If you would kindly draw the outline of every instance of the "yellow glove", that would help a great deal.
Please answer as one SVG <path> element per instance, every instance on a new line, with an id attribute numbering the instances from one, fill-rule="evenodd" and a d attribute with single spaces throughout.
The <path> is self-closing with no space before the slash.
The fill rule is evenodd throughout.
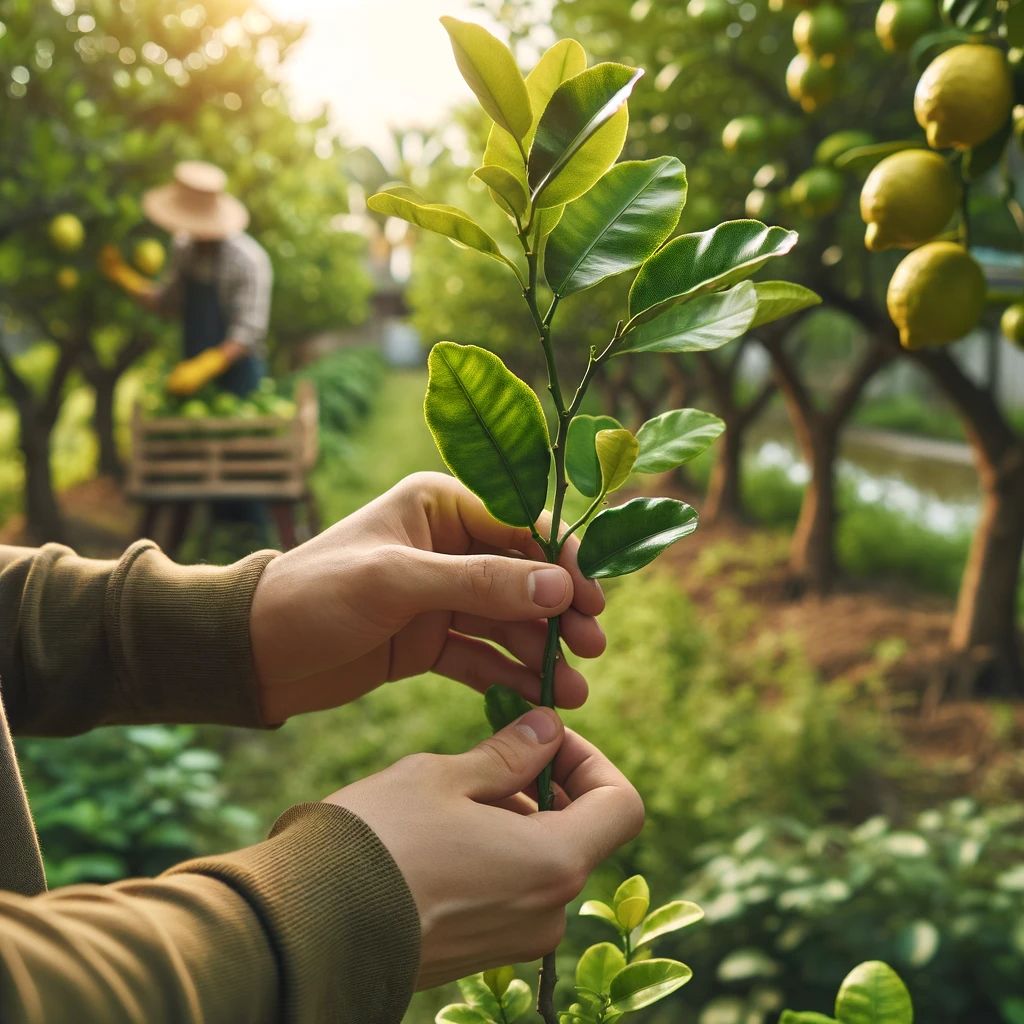
<path id="1" fill-rule="evenodd" d="M 128 293 L 136 296 L 148 294 L 153 287 L 151 282 L 125 262 L 116 246 L 112 245 L 104 245 L 100 251 L 98 260 L 101 271 L 108 279 L 115 283 Z"/>
<path id="2" fill-rule="evenodd" d="M 194 394 L 210 381 L 224 373 L 230 365 L 228 358 L 219 348 L 215 347 L 206 350 L 194 357 L 180 362 L 172 371 L 166 380 L 166 388 L 171 394 L 182 396 Z"/>

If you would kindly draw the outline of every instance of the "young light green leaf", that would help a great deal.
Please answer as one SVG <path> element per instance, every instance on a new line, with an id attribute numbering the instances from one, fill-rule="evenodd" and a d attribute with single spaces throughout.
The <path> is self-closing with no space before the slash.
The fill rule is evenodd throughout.
<path id="1" fill-rule="evenodd" d="M 854 968 L 842 983 L 836 999 L 835 1014 L 839 1024 L 913 1024 L 913 1010 L 909 992 L 897 973 L 886 963 L 879 961 L 867 961 Z"/>
<path id="2" fill-rule="evenodd" d="M 540 118 L 528 162 L 528 178 L 532 200 L 541 207 L 563 204 L 581 196 L 595 184 L 615 161 L 621 151 L 628 125 L 626 101 L 643 72 L 620 64 L 602 63 L 578 74 L 558 87 Z"/>
<path id="3" fill-rule="evenodd" d="M 586 56 L 582 45 L 574 39 L 564 39 L 557 42 L 543 54 L 538 63 L 525 79 L 533 114 L 531 127 L 523 141 L 523 148 L 528 154 L 540 118 L 554 92 L 563 82 L 586 69 Z M 484 164 L 502 166 L 520 180 L 525 193 L 527 187 L 526 168 L 522 153 L 511 135 L 497 125 L 493 125 L 489 134 L 484 154 Z"/>
<path id="4" fill-rule="evenodd" d="M 631 573 L 650 563 L 668 547 L 694 532 L 697 526 L 697 513 L 691 506 L 673 499 L 663 498 L 656 499 L 636 498 L 619 507 L 606 510 L 596 516 L 585 533 L 578 552 L 579 567 L 587 578 L 610 578 Z"/>
<path id="5" fill-rule="evenodd" d="M 768 227 L 757 220 L 736 220 L 723 223 L 706 231 L 682 235 L 670 241 L 642 266 L 630 290 L 629 309 L 631 317 L 649 319 L 669 306 L 691 299 L 705 292 L 718 290 L 750 276 L 771 259 L 787 254 L 797 242 L 797 233 L 778 227 Z"/>
<path id="6" fill-rule="evenodd" d="M 725 423 L 718 417 L 698 409 L 682 409 L 664 413 L 644 423 L 637 434 L 640 451 L 633 471 L 645 473 L 658 473 L 673 469 L 691 460 L 706 450 L 725 429 Z"/>
<path id="7" fill-rule="evenodd" d="M 568 1010 L 559 1013 L 559 1024 L 598 1024 L 598 1018 L 599 1008 L 578 1003 L 572 1003 Z M 606 1014 L 603 1019 L 608 1021 Z"/>
<path id="8" fill-rule="evenodd" d="M 613 897 L 612 905 L 617 909 L 622 902 L 627 899 L 638 898 L 644 902 L 644 914 L 646 914 L 650 900 L 649 886 L 645 878 L 638 874 L 625 879 L 617 888 Z"/>
<path id="9" fill-rule="evenodd" d="M 684 928 L 704 918 L 704 911 L 697 905 L 689 901 L 676 900 L 651 911 L 631 937 L 631 942 L 634 947 L 640 947 L 662 936 Z"/>
<path id="10" fill-rule="evenodd" d="M 454 475 L 479 496 L 494 517 L 513 526 L 532 526 L 546 505 L 551 448 L 540 402 L 529 386 L 509 371 L 497 356 L 477 346 L 440 342 L 433 347 L 428 360 L 429 376 L 425 405 L 426 420 L 443 460 Z"/>
<path id="11" fill-rule="evenodd" d="M 616 917 L 614 909 L 606 903 L 596 900 L 588 900 L 580 907 L 579 914 L 582 916 L 589 916 L 599 918 L 613 925 L 616 929 L 621 931 L 621 928 Z"/>
<path id="12" fill-rule="evenodd" d="M 595 448 L 601 471 L 601 493 L 609 494 L 620 489 L 628 480 L 639 451 L 638 441 L 630 431 L 624 428 L 600 430 L 595 437 Z"/>
<path id="13" fill-rule="evenodd" d="M 367 201 L 367 207 L 375 212 L 405 220 L 422 228 L 445 236 L 457 243 L 480 252 L 513 268 L 513 264 L 504 255 L 493 238 L 464 212 L 452 206 L 428 203 L 414 190 L 405 186 L 393 186 L 370 197 Z"/>
<path id="14" fill-rule="evenodd" d="M 826 1015 L 810 1011 L 798 1011 L 784 1010 L 780 1018 L 778 1024 L 837 1024 L 835 1019 Z"/>
<path id="15" fill-rule="evenodd" d="M 451 1004 L 442 1008 L 435 1016 L 435 1024 L 494 1024 L 494 1020 L 480 1010 L 466 1004 Z"/>
<path id="16" fill-rule="evenodd" d="M 621 949 L 610 942 L 602 942 L 586 949 L 577 963 L 576 976 L 576 987 L 595 993 L 604 994 L 608 992 L 612 980 L 626 965 L 626 959 Z"/>
<path id="17" fill-rule="evenodd" d="M 630 897 L 619 902 L 616 907 L 616 917 L 623 930 L 629 932 L 636 928 L 642 921 L 646 912 L 647 906 L 646 902 L 640 897 Z"/>
<path id="18" fill-rule="evenodd" d="M 500 684 L 494 684 L 485 693 L 485 713 L 493 731 L 498 732 L 534 707 L 515 691 Z M 498 977 L 494 972 L 484 972 L 485 983 L 494 991 L 488 978 L 489 976 Z M 494 995 L 501 995 L 496 991 Z"/>
<path id="19" fill-rule="evenodd" d="M 509 986 L 515 978 L 515 969 L 511 965 L 484 971 L 482 975 L 483 982 L 494 996 L 499 999 L 503 996 Z M 509 693 L 515 693 L 506 688 L 497 686 L 490 689 L 495 690 L 503 690 Z M 484 694 L 486 699 L 489 694 Z M 496 731 L 503 726 L 494 729 Z M 527 710 L 531 706 L 527 705 Z"/>
<path id="20" fill-rule="evenodd" d="M 754 282 L 757 298 L 757 310 L 749 329 L 753 329 L 821 303 L 821 297 L 811 290 L 800 285 L 784 281 Z"/>
<path id="21" fill-rule="evenodd" d="M 525 138 L 533 122 L 533 115 L 527 89 L 514 57 L 508 47 L 480 26 L 450 17 L 441 17 L 441 21 L 450 38 L 457 65 L 464 78 L 491 119 L 515 138 L 521 140 Z"/>
<path id="22" fill-rule="evenodd" d="M 532 990 L 526 982 L 520 979 L 513 979 L 509 984 L 501 999 L 501 1003 L 504 1019 L 508 1024 L 512 1024 L 527 1013 L 531 1011 L 534 1003 Z"/>
<path id="23" fill-rule="evenodd" d="M 600 416 L 578 415 L 570 423 L 566 443 L 566 468 L 569 479 L 580 493 L 591 498 L 595 497 L 601 492 L 602 478 L 601 468 L 596 449 L 596 436 L 600 431 L 620 429 L 622 425 L 611 416 Z"/>
<path id="24" fill-rule="evenodd" d="M 714 350 L 747 333 L 756 314 L 757 298 L 755 286 L 746 280 L 725 291 L 702 295 L 681 305 L 669 306 L 649 320 L 642 314 L 633 320 L 612 352 L 613 355 L 648 352 L 686 352 Z"/>
<path id="25" fill-rule="evenodd" d="M 632 1012 L 655 1003 L 685 985 L 692 977 L 692 971 L 684 964 L 673 960 L 656 958 L 629 964 L 612 980 L 610 991 L 612 1009 L 623 1012 Z"/>
<path id="26" fill-rule="evenodd" d="M 487 185 L 493 200 L 507 213 L 515 219 L 521 222 L 526 214 L 528 199 L 524 185 L 516 176 L 501 166 L 486 164 L 474 171 L 474 175 Z"/>
<path id="27" fill-rule="evenodd" d="M 461 995 L 467 1004 L 480 1012 L 489 1020 L 500 1021 L 501 1011 L 498 999 L 493 994 L 485 982 L 483 974 L 475 974 L 458 980 L 457 984 Z"/>
<path id="28" fill-rule="evenodd" d="M 675 228 L 684 205 L 687 186 L 685 168 L 675 157 L 661 157 L 653 160 L 623 162 L 613 167 L 583 196 L 570 204 L 550 239 L 545 258 L 545 273 L 552 290 L 559 295 L 568 295 L 590 287 L 609 277 L 635 268 L 649 258 L 665 241 Z"/>

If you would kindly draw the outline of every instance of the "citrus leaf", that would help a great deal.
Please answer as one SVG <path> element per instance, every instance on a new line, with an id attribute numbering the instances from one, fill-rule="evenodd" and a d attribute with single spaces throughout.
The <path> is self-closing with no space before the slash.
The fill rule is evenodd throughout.
<path id="1" fill-rule="evenodd" d="M 640 451 L 633 468 L 635 472 L 648 473 L 658 473 L 673 469 L 695 458 L 709 447 L 725 431 L 725 423 L 718 416 L 696 409 L 681 409 L 664 413 L 644 423 L 636 435 Z"/>
<path id="2" fill-rule="evenodd" d="M 500 999 L 515 978 L 515 970 L 513 966 L 505 966 L 503 967 L 486 970 L 482 973 L 482 981 L 496 998 Z M 492 687 L 492 689 L 506 689 L 498 687 Z"/>
<path id="3" fill-rule="evenodd" d="M 439 1010 L 435 1017 L 435 1024 L 491 1024 L 492 1019 L 480 1010 L 465 1004 L 451 1004 Z"/>
<path id="4" fill-rule="evenodd" d="M 621 429 L 622 423 L 609 416 L 577 415 L 570 423 L 566 441 L 566 471 L 571 482 L 581 494 L 593 498 L 600 494 L 602 482 L 601 468 L 596 449 L 596 436 L 600 431 Z"/>
<path id="5" fill-rule="evenodd" d="M 440 342 L 432 348 L 428 361 L 429 375 L 425 406 L 426 420 L 445 464 L 468 488 L 478 495 L 495 518 L 513 526 L 532 526 L 544 508 L 547 494 L 550 451 L 547 430 L 539 399 L 529 386 L 509 371 L 497 356 L 477 346 Z"/>
<path id="6" fill-rule="evenodd" d="M 518 693 L 503 685 L 495 684 L 488 688 L 484 695 L 486 716 L 493 731 L 498 732 L 532 709 L 533 705 L 528 702 Z M 493 989 L 487 977 L 493 972 L 485 972 L 484 977 L 485 983 Z"/>
<path id="7" fill-rule="evenodd" d="M 942 0 L 941 11 L 944 18 L 947 22 L 961 29 L 974 33 L 989 31 L 995 19 L 997 10 L 997 0 Z"/>
<path id="8" fill-rule="evenodd" d="M 578 552 L 579 567 L 587 578 L 610 578 L 631 573 L 650 563 L 669 546 L 694 532 L 697 526 L 697 513 L 691 506 L 677 500 L 665 498 L 636 498 L 621 506 L 606 510 L 596 516 L 585 533 Z"/>
<path id="9" fill-rule="evenodd" d="M 599 918 L 613 925 L 617 930 L 621 930 L 613 908 L 604 902 L 595 900 L 588 900 L 581 907 L 579 911 L 580 916 L 589 916 Z"/>
<path id="10" fill-rule="evenodd" d="M 626 967 L 612 980 L 610 991 L 612 1001 L 611 1008 L 621 1012 L 631 1012 L 653 1004 L 686 984 L 692 977 L 692 971 L 684 964 L 673 960 L 657 958 L 630 964 Z"/>
<path id="11" fill-rule="evenodd" d="M 753 320 L 749 326 L 751 330 L 821 303 L 821 297 L 811 290 L 800 285 L 783 281 L 754 282 L 757 301 L 757 309 Z"/>
<path id="12" fill-rule="evenodd" d="M 557 42 L 544 53 L 534 68 L 527 76 L 525 82 L 532 109 L 532 124 L 523 141 L 523 148 L 529 152 L 540 117 L 558 86 L 586 69 L 586 56 L 582 45 L 574 39 L 564 39 Z M 526 167 L 523 157 L 515 141 L 509 133 L 495 124 L 490 130 L 484 154 L 484 165 L 499 165 L 511 173 L 522 183 L 524 193 L 527 189 Z"/>
<path id="13" fill-rule="evenodd" d="M 625 110 L 626 100 L 644 71 L 619 64 L 602 63 L 584 71 L 563 83 L 556 89 L 539 121 L 528 163 L 528 178 L 532 198 L 538 205 L 546 207 L 565 203 L 582 195 L 594 185 L 615 161 L 621 151 L 628 125 L 628 115 Z"/>
<path id="14" fill-rule="evenodd" d="M 533 992 L 526 982 L 520 979 L 514 979 L 509 984 L 501 999 L 501 1004 L 505 1021 L 511 1024 L 533 1009 Z"/>
<path id="15" fill-rule="evenodd" d="M 447 205 L 428 203 L 414 190 L 405 186 L 393 186 L 370 197 L 367 201 L 367 207 L 372 211 L 404 220 L 424 229 L 432 231 L 447 237 L 457 243 L 480 252 L 509 266 L 514 266 L 504 255 L 492 237 L 463 211 Z"/>
<path id="16" fill-rule="evenodd" d="M 528 204 L 528 199 L 525 188 L 519 178 L 501 166 L 484 164 L 473 173 L 488 187 L 493 200 L 504 210 L 514 218 L 521 221 L 525 216 Z"/>
<path id="17" fill-rule="evenodd" d="M 649 905 L 650 897 L 649 885 L 644 877 L 638 874 L 625 879 L 617 888 L 613 897 L 612 905 L 617 909 L 620 903 L 627 899 L 638 898 L 645 902 L 644 913 L 646 914 Z"/>
<path id="18" fill-rule="evenodd" d="M 910 149 L 917 149 L 924 148 L 924 143 L 919 140 L 896 140 L 887 142 L 877 143 L 854 147 L 846 151 L 835 159 L 834 165 L 837 169 L 859 173 L 866 173 L 887 156 Z"/>
<path id="19" fill-rule="evenodd" d="M 650 912 L 631 937 L 631 944 L 637 948 L 658 938 L 689 926 L 703 919 L 705 913 L 697 904 L 677 899 Z"/>
<path id="20" fill-rule="evenodd" d="M 483 974 L 475 974 L 458 980 L 457 984 L 462 997 L 470 1006 L 479 1011 L 488 1019 L 498 1021 L 501 1013 L 499 1002 L 485 983 Z"/>
<path id="21" fill-rule="evenodd" d="M 836 997 L 835 1014 L 839 1024 L 913 1024 L 913 1009 L 909 993 L 899 976 L 889 965 L 879 961 L 867 961 L 854 968 L 843 982 Z"/>
<path id="22" fill-rule="evenodd" d="M 723 223 L 709 230 L 680 236 L 669 242 L 642 266 L 630 291 L 629 310 L 631 317 L 649 319 L 668 306 L 682 302 L 708 291 L 718 290 L 750 276 L 771 259 L 788 253 L 797 242 L 797 233 L 778 227 L 768 227 L 757 220 L 736 220 Z"/>
<path id="23" fill-rule="evenodd" d="M 702 295 L 681 305 L 669 305 L 656 316 L 646 320 L 642 317 L 637 318 L 634 326 L 628 328 L 612 352 L 612 356 L 648 352 L 689 352 L 714 350 L 747 333 L 757 314 L 757 292 L 752 282 L 741 282 L 729 290 Z"/>
<path id="24" fill-rule="evenodd" d="M 780 1018 L 778 1024 L 837 1024 L 833 1017 L 811 1011 L 798 1011 L 784 1010 Z"/>
<path id="25" fill-rule="evenodd" d="M 569 206 L 549 241 L 545 259 L 545 275 L 554 292 L 559 295 L 568 295 L 590 287 L 607 278 L 637 267 L 652 255 L 675 230 L 684 205 L 687 185 L 685 170 L 681 162 L 671 156 L 652 160 L 624 162 L 613 167 L 585 194 Z"/>
<path id="26" fill-rule="evenodd" d="M 601 994 L 607 993 L 613 977 L 626 966 L 626 960 L 622 951 L 610 942 L 603 942 L 585 949 L 577 964 L 575 982 L 578 988 Z"/>
<path id="27" fill-rule="evenodd" d="M 601 471 L 601 492 L 608 495 L 621 488 L 628 480 L 639 451 L 639 447 L 636 437 L 628 430 L 624 428 L 600 430 L 595 437 L 595 448 Z"/>
<path id="28" fill-rule="evenodd" d="M 630 897 L 619 902 L 616 908 L 616 917 L 619 923 L 625 931 L 630 932 L 642 922 L 647 908 L 647 902 L 640 897 Z"/>
<path id="29" fill-rule="evenodd" d="M 508 47 L 481 26 L 446 16 L 440 19 L 450 38 L 457 65 L 464 78 L 491 119 L 515 138 L 521 140 L 525 138 L 533 122 L 531 105 L 524 80 Z"/>

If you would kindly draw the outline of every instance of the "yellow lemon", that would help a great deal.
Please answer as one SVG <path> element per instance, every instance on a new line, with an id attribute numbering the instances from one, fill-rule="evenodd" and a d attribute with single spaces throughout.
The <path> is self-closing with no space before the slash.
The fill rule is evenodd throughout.
<path id="1" fill-rule="evenodd" d="M 1019 302 L 1009 306 L 1004 310 L 1000 322 L 1001 331 L 1006 338 L 1019 347 L 1024 348 L 1024 303 Z"/>
<path id="2" fill-rule="evenodd" d="M 887 304 L 890 316 L 900 333 L 901 344 L 908 349 L 944 344 L 961 338 L 976 326 L 984 310 L 986 290 L 984 275 L 978 264 L 963 247 L 951 242 L 939 241 L 926 244 L 908 254 L 897 267 L 890 281 L 887 296 Z"/>
<path id="3" fill-rule="evenodd" d="M 138 242 L 133 251 L 133 261 L 140 271 L 147 276 L 153 277 L 160 273 L 165 261 L 165 251 L 162 245 L 154 239 L 143 239 Z"/>
<path id="4" fill-rule="evenodd" d="M 820 60 L 813 56 L 805 53 L 798 53 L 788 65 L 786 73 L 786 84 L 789 95 L 795 101 L 807 112 L 813 112 L 829 102 L 835 94 L 838 75 L 834 62 L 829 59 Z"/>
<path id="5" fill-rule="evenodd" d="M 891 248 L 912 248 L 932 238 L 943 230 L 955 213 L 960 195 L 959 184 L 948 162 L 938 153 L 921 149 L 909 149 L 892 154 L 878 163 L 868 176 L 861 191 L 860 208 L 862 218 L 866 224 L 865 245 L 869 250 L 880 251 Z"/>
<path id="6" fill-rule="evenodd" d="M 917 121 L 926 132 L 929 145 L 935 148 L 969 149 L 986 140 L 1002 127 L 1009 116 L 1012 105 L 1012 82 L 1006 58 L 1000 49 L 990 45 L 968 43 L 955 46 L 936 57 L 925 70 L 918 82 L 914 98 L 914 110 Z"/>
<path id="7" fill-rule="evenodd" d="M 848 40 L 849 28 L 848 20 L 843 10 L 834 4 L 824 3 L 819 6 L 802 11 L 795 19 L 793 27 L 793 39 L 797 49 L 802 52 L 820 56 L 837 54 Z"/>
<path id="8" fill-rule="evenodd" d="M 875 33 L 883 48 L 890 52 L 903 52 L 909 49 L 932 25 L 935 20 L 936 12 L 935 5 L 929 0 L 883 0 L 878 9 L 875 22 Z"/>
<path id="9" fill-rule="evenodd" d="M 74 214 L 64 213 L 53 218 L 49 226 L 49 237 L 56 248 L 64 252 L 72 252 L 80 248 L 84 240 L 84 229 L 82 223 Z"/>

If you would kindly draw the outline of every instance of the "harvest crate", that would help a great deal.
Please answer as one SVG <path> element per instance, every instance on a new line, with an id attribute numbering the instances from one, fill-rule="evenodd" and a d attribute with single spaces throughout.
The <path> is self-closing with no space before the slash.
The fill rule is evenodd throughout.
<path id="1" fill-rule="evenodd" d="M 295 543 L 294 506 L 303 504 L 312 518 L 312 508 L 308 477 L 318 454 L 318 407 L 315 389 L 309 380 L 299 381 L 295 393 L 295 416 L 217 417 L 145 416 L 137 403 L 131 417 L 131 451 L 126 488 L 128 496 L 146 506 L 142 533 L 152 536 L 161 507 L 177 505 L 176 520 L 186 519 L 195 504 L 245 499 L 267 502 L 286 546 Z M 186 524 L 175 524 L 168 548 L 173 549 L 180 543 Z"/>

